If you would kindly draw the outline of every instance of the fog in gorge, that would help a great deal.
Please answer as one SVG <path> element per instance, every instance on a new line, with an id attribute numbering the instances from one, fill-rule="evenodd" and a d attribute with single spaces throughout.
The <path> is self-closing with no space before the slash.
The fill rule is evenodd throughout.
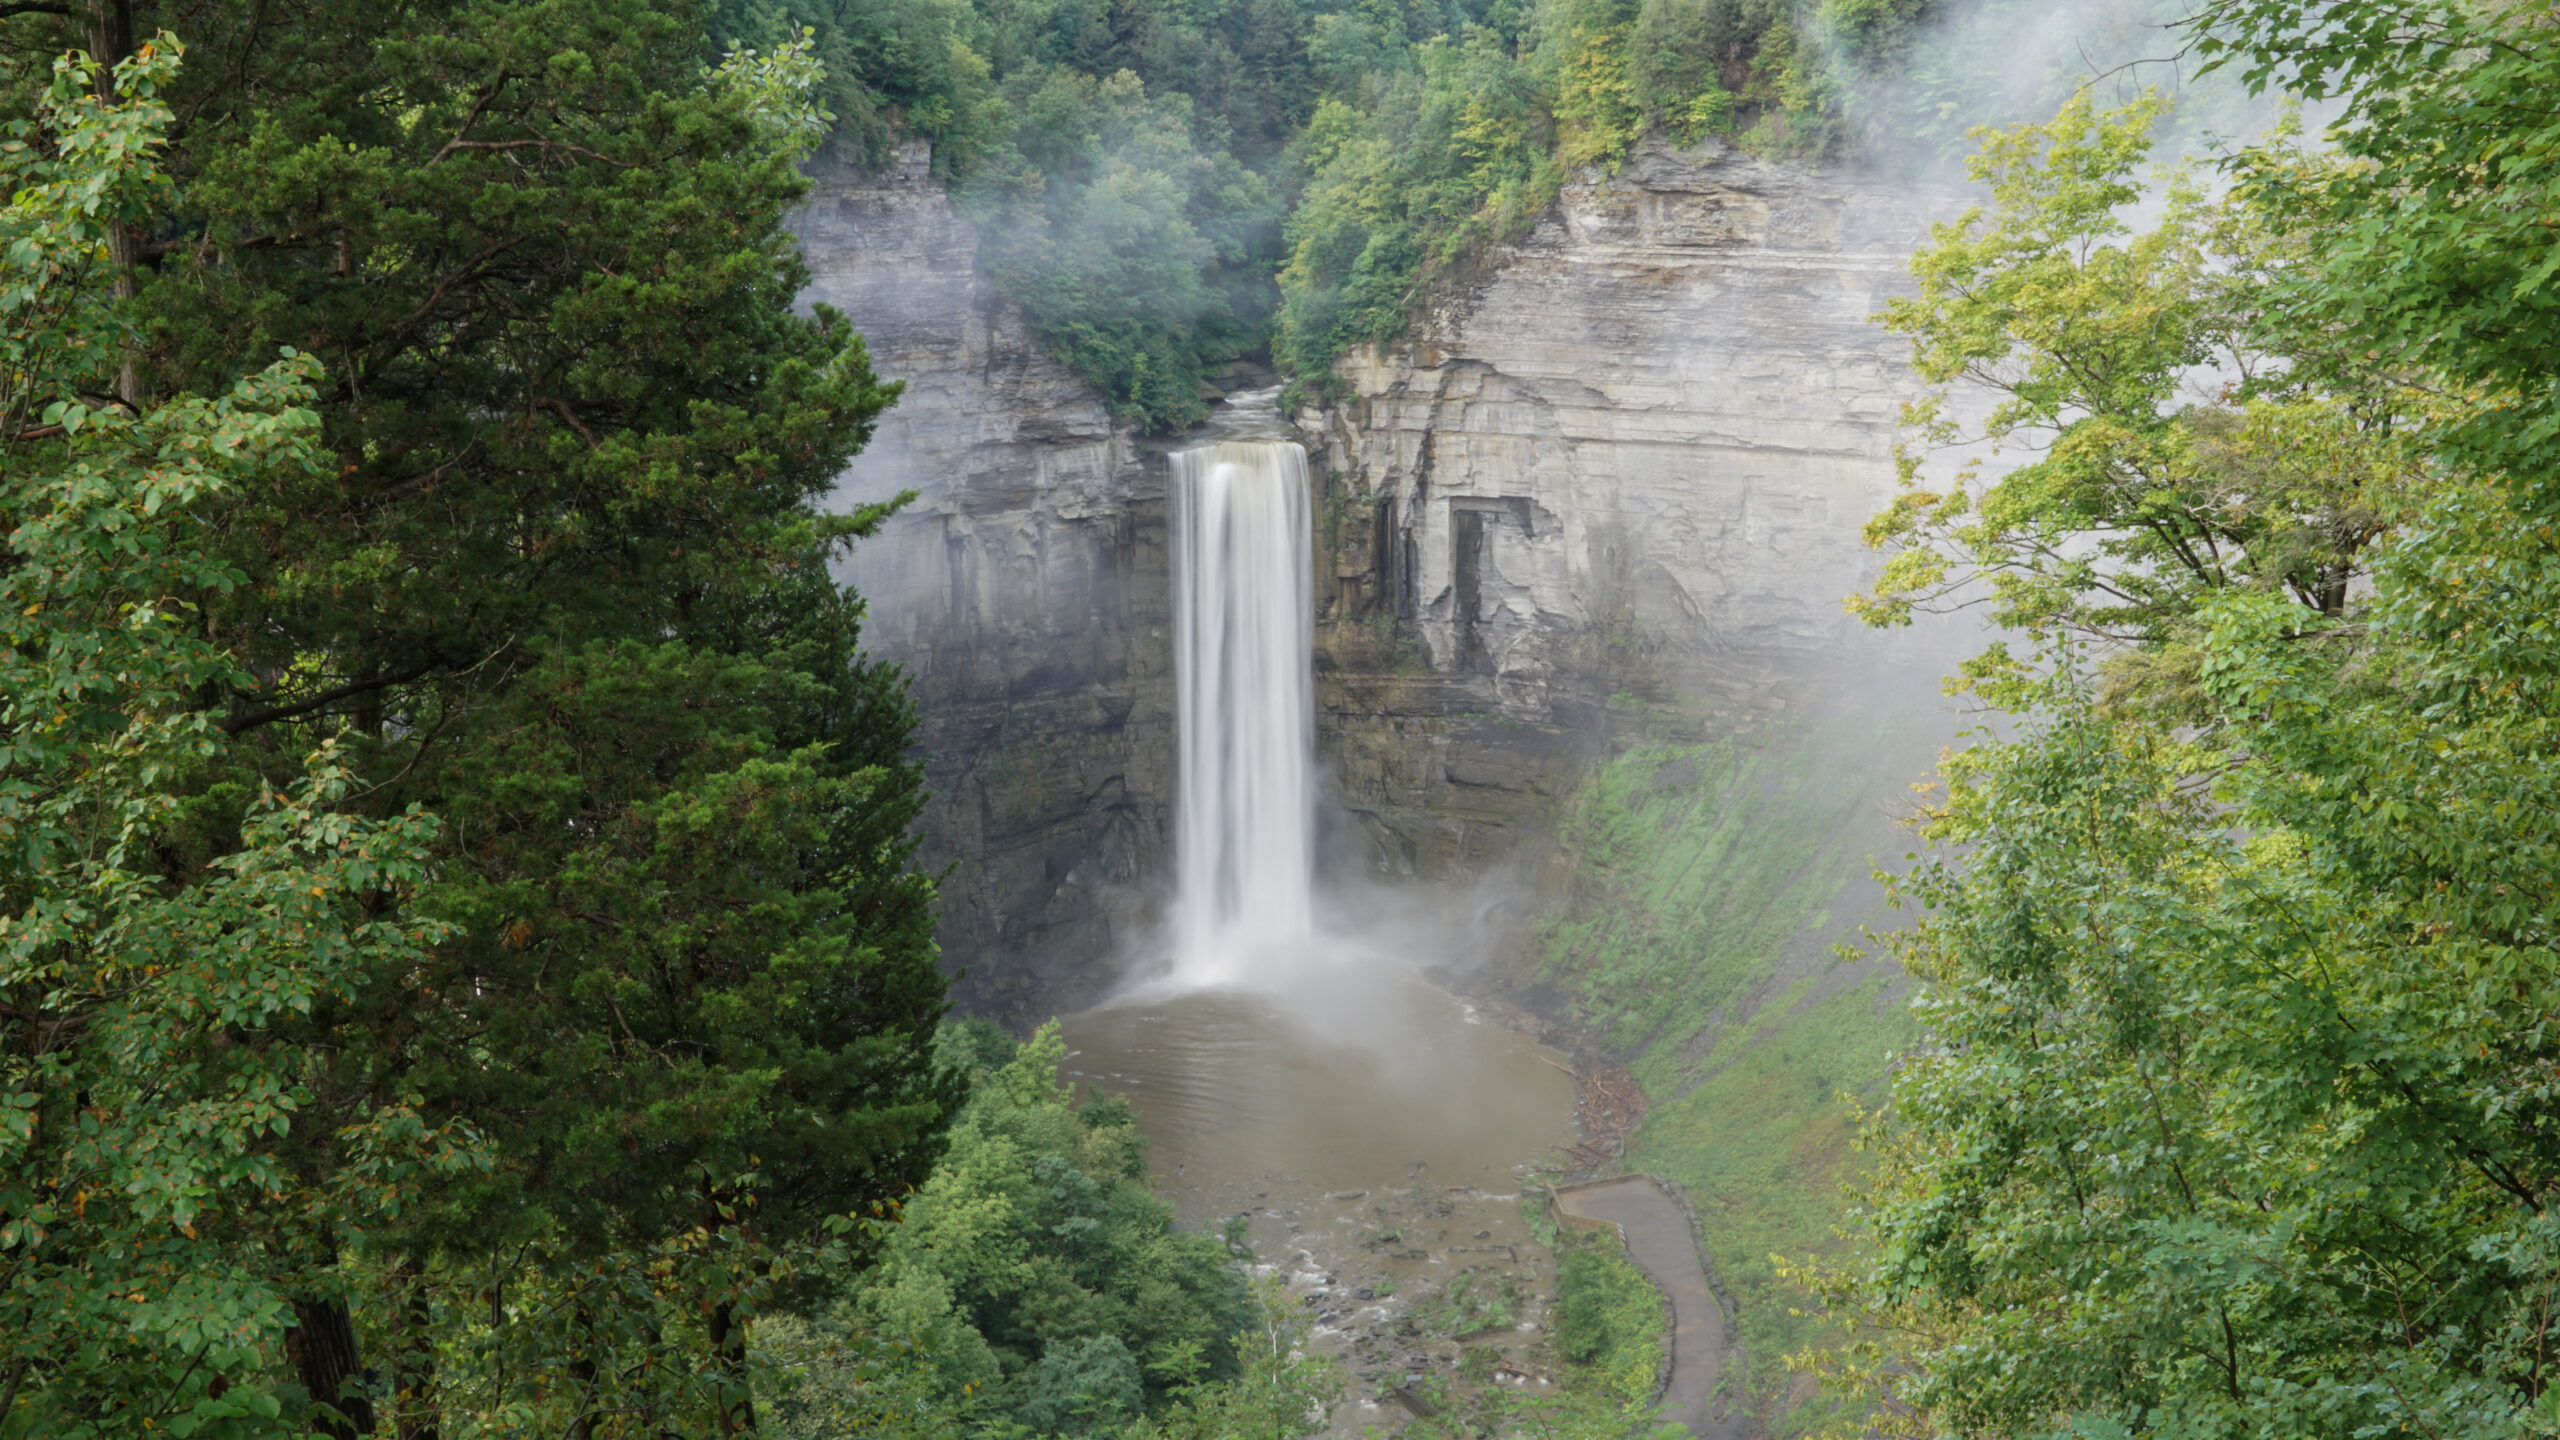
<path id="1" fill-rule="evenodd" d="M 1253 364 L 1222 378 L 1206 425 L 1144 437 L 1027 334 L 917 150 L 890 172 L 827 171 L 800 222 L 821 300 L 844 309 L 907 392 L 845 479 L 845 500 L 920 492 L 842 571 L 871 603 L 869 645 L 913 668 L 932 790 L 925 858 L 947 866 L 941 941 L 961 1006 L 1022 1029 L 1064 1014 L 1074 1079 L 1129 1098 L 1152 1143 L 1150 1175 L 1188 1225 L 1248 1221 L 1257 1252 L 1297 1286 L 1369 1396 L 1335 1417 L 1344 1434 L 1381 1421 L 1376 1389 L 1459 1357 L 1398 1348 L 1403 1309 L 1347 1294 L 1444 1284 L 1467 1257 L 1435 1244 L 1395 1261 L 1374 1242 L 1425 1194 L 1466 1209 L 1450 1238 L 1530 1255 L 1517 1198 L 1545 1184 L 1628 1169 L 1664 1175 L 1696 1206 L 1727 1319 L 1713 1358 L 1766 1382 L 1793 1334 L 1768 1256 L 1826 1245 L 1849 1167 L 1845 1094 L 1871 1101 L 1915 1031 L 1905 980 L 1868 937 L 1901 924 L 1874 872 L 1902 868 L 1938 757 L 1983 720 L 1940 681 L 1989 637 L 1974 608 L 1874 632 L 1843 611 L 1880 564 L 1859 530 L 1893 498 L 1900 407 L 1919 396 L 1906 341 L 1874 323 L 1930 230 L 1982 196 L 1910 155 L 1817 168 L 1650 133 L 1618 167 L 1570 176 L 1549 212 L 1419 307 L 1407 331 L 1286 392 Z M 2025 118 L 2087 36 L 2051 20 L 1998 53 L 2008 71 L 1965 97 L 1969 118 Z M 1737 1386 L 1700 1433 L 1739 1433 L 1755 1400 Z M 1979 35 L 1925 35 L 1950 65 Z M 2118 26 L 2118 64 L 2147 34 Z M 1978 454 L 1930 456 L 1934 478 Z"/>
<path id="2" fill-rule="evenodd" d="M 2560 28 L 2545 5 L 2320 0 L 342 0 L 332 5 L 0 4 L 9 126 L 8 649 L 0 699 L 0 1437 L 454 1440 L 1791 1440 L 1858 1435 L 2560 1436 L 2560 287 Z"/>

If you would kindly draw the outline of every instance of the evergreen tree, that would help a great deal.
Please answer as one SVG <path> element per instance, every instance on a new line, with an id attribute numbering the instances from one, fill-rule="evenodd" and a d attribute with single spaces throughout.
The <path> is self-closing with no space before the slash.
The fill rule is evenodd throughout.
<path id="1" fill-rule="evenodd" d="M 791 310 L 806 275 L 782 223 L 814 132 L 805 54 L 714 56 L 702 7 L 668 0 L 220 5 L 103 0 L 75 17 L 23 6 L 6 23 L 9 54 L 40 57 L 71 46 L 114 64 L 159 26 L 184 31 L 193 59 L 166 87 L 168 185 L 103 229 L 98 282 L 131 316 L 91 397 L 107 413 L 154 416 L 172 395 L 223 393 L 286 345 L 312 361 L 315 464 L 266 467 L 203 497 L 187 540 L 235 582 L 196 595 L 195 636 L 225 662 L 193 679 L 189 699 L 214 736 L 143 862 L 166 885 L 239 863 L 244 799 L 296 792 L 305 754 L 329 742 L 345 780 L 324 808 L 356 818 L 434 813 L 418 910 L 446 928 L 432 948 L 363 966 L 268 1025 L 299 1049 L 307 1113 L 276 1153 L 296 1191 L 325 1191 L 365 1161 L 353 1125 L 395 1106 L 479 1139 L 486 1166 L 421 1187 L 394 1216 L 320 1218 L 268 1234 L 293 1282 L 285 1352 L 330 1433 L 449 1434 L 503 1416 L 585 1432 L 606 1412 L 729 1431 L 748 1424 L 745 1329 L 786 1245 L 922 1179 L 958 1093 L 928 1054 L 944 999 L 930 944 L 931 881 L 911 871 L 907 828 L 921 802 L 901 677 L 856 655 L 861 606 L 827 578 L 828 556 L 884 514 L 821 515 L 828 484 L 894 398 L 839 315 Z M 51 62 L 19 61 L 9 103 L 36 108 Z"/>

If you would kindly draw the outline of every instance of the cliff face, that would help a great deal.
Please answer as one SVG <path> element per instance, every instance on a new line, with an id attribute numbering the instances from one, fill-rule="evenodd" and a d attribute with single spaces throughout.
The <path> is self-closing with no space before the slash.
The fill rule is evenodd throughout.
<path id="1" fill-rule="evenodd" d="M 1672 720 L 1694 734 L 1744 733 L 1805 699 L 1818 677 L 1874 661 L 1878 644 L 1843 616 L 1840 601 L 1872 574 L 1857 530 L 1892 492 L 1890 445 L 1900 403 L 1912 393 L 1905 343 L 1868 319 L 1906 279 L 1904 263 L 1948 197 L 1755 161 L 1717 145 L 1675 154 L 1657 139 L 1614 176 L 1578 183 L 1528 238 L 1491 256 L 1478 283 L 1443 298 L 1403 342 L 1350 355 L 1336 370 L 1343 398 L 1301 422 L 1319 431 L 1329 477 L 1321 542 L 1328 572 L 1319 615 L 1320 728 L 1344 806 L 1356 818 L 1368 863 L 1381 870 L 1455 878 L 1510 854 L 1615 731 Z"/>
<path id="2" fill-rule="evenodd" d="M 1488 257 L 1475 284 L 1442 297 L 1406 340 L 1344 361 L 1334 405 L 1297 416 L 1319 470 L 1319 741 L 1347 832 L 1330 836 L 1330 859 L 1379 873 L 1455 880 L 1544 867 L 1560 804 L 1627 735 L 1745 736 L 1804 706 L 1826 675 L 1877 663 L 1881 648 L 1841 614 L 1839 601 L 1870 574 L 1856 530 L 1891 491 L 1890 438 L 1909 381 L 1902 342 L 1870 323 L 1945 197 L 1757 162 L 1714 146 L 1676 154 L 1656 142 L 1612 176 L 1573 186 L 1531 236 Z M 1166 865 L 1173 763 L 1163 463 L 1111 421 L 1098 391 L 1041 352 L 976 262 L 977 236 L 934 184 L 919 146 L 888 176 L 826 175 L 796 224 L 816 276 L 808 298 L 845 310 L 904 395 L 841 482 L 842 505 L 914 489 L 920 498 L 852 554 L 843 574 L 871 600 L 870 648 L 913 671 L 934 800 L 925 824 L 925 861 L 950 865 L 940 939 L 970 1007 L 1026 1020 L 1097 995 L 1118 953 L 1152 915 Z"/>
<path id="3" fill-rule="evenodd" d="M 1839 1091 L 1872 1091 L 1911 1034 L 1890 967 L 1840 961 L 1833 949 L 1877 913 L 1869 859 L 1901 847 L 1888 816 L 1954 726 L 1934 697 L 1944 655 L 1926 634 L 1863 632 L 1839 605 L 1873 573 L 1857 532 L 1893 491 L 1890 439 L 1911 383 L 1904 344 L 1869 319 L 1902 284 L 1909 253 L 1956 198 L 1656 143 L 1612 176 L 1574 186 L 1531 236 L 1494 254 L 1397 344 L 1346 358 L 1330 405 L 1295 417 L 1318 470 L 1317 730 L 1340 818 L 1328 855 L 1373 873 L 1510 884 L 1531 940 L 1482 977 L 1544 1013 L 1570 1015 L 1599 1052 L 1624 1062 L 1654 1108 L 1623 1156 L 1688 1188 L 1729 1293 L 1727 1372 L 1743 1378 L 1714 1416 L 1713 1433 L 1739 1434 L 1800 1402 L 1779 1362 L 1809 1339 L 1766 1257 L 1826 1244 L 1848 1153 Z M 934 790 L 925 854 L 958 866 L 945 888 L 945 954 L 973 969 L 963 1003 L 1022 1022 L 1095 996 L 1163 876 L 1173 769 L 1163 466 L 1113 426 L 1095 392 L 1039 353 L 973 263 L 976 238 L 931 185 L 918 155 L 885 180 L 829 180 L 802 220 L 821 299 L 847 311 L 907 393 L 843 483 L 848 502 L 916 488 L 922 497 L 849 563 L 873 607 L 872 648 L 914 668 Z"/>
<path id="4" fill-rule="evenodd" d="M 969 971 L 955 993 L 970 1009 L 1032 1020 L 1098 995 L 1113 951 L 1148 914 L 1169 823 L 1171 707 L 1162 473 L 1112 421 L 1097 390 L 1037 348 L 1016 312 L 976 270 L 977 235 L 933 181 L 920 144 L 886 176 L 826 174 L 794 224 L 816 277 L 805 299 L 842 309 L 869 343 L 878 372 L 907 389 L 839 483 L 838 509 L 913 489 L 918 497 L 874 538 L 856 543 L 841 572 L 870 602 L 866 648 L 911 670 L 933 798 L 923 826 L 923 862 L 949 866 L 939 936 L 947 967 Z"/>

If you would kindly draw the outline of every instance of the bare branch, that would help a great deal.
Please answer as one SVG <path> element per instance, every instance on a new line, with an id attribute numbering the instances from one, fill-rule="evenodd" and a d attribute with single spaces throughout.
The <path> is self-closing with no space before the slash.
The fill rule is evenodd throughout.
<path id="1" fill-rule="evenodd" d="M 596 436 L 577 417 L 564 400 L 554 397 L 540 402 L 557 412 L 581 437 L 591 451 L 598 446 Z"/>
<path id="2" fill-rule="evenodd" d="M 463 139 L 477 122 L 487 107 L 505 87 L 511 77 L 503 70 L 485 91 L 475 100 L 470 111 L 456 129 L 453 136 L 428 163 L 431 166 L 439 162 L 457 146 L 463 143 Z"/>

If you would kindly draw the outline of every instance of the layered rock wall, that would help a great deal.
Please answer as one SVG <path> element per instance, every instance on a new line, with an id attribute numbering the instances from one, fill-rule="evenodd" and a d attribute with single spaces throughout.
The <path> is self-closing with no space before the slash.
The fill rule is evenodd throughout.
<path id="1" fill-rule="evenodd" d="M 1954 197 L 1753 160 L 1716 144 L 1680 153 L 1656 139 L 1613 177 L 1587 176 L 1526 239 L 1491 256 L 1477 283 L 1442 298 L 1404 341 L 1353 353 L 1336 370 L 1341 399 L 1303 421 L 1320 432 L 1328 479 L 1318 666 L 1325 752 L 1369 863 L 1381 870 L 1458 878 L 1525 851 L 1521 842 L 1608 737 L 1634 723 L 1741 732 L 1807 697 L 1821 678 L 1873 662 L 1879 643 L 1843 616 L 1841 600 L 1873 574 L 1858 529 L 1892 492 L 1891 441 L 1901 402 L 1914 394 L 1905 343 L 1869 319 L 1907 281 L 1906 260 Z"/>
<path id="2" fill-rule="evenodd" d="M 1330 405 L 1297 416 L 1319 473 L 1318 732 L 1340 818 L 1330 858 L 1391 875 L 1478 879 L 1512 864 L 1535 876 L 1557 802 L 1627 732 L 1744 733 L 1804 704 L 1825 677 L 1877 662 L 1877 643 L 1842 616 L 1839 601 L 1872 573 L 1857 528 L 1891 493 L 1890 437 L 1910 383 L 1903 344 L 1869 319 L 1903 283 L 1907 256 L 1954 197 L 1756 161 L 1716 146 L 1678 153 L 1655 141 L 1612 177 L 1587 176 L 1527 238 L 1488 257 L 1474 283 L 1442 295 L 1403 341 L 1346 358 Z M 1097 994 L 1116 955 L 1151 915 L 1165 868 L 1173 762 L 1163 465 L 1111 419 L 1098 391 L 1042 352 L 976 262 L 977 237 L 934 182 L 919 146 L 888 175 L 827 174 L 796 223 L 816 277 L 807 298 L 845 311 L 904 395 L 841 482 L 845 505 L 914 488 L 919 498 L 848 560 L 844 575 L 872 600 L 869 647 L 913 671 L 934 800 L 925 825 L 926 861 L 950 866 L 940 938 L 970 1006 L 1028 1019 Z"/>
<path id="3" fill-rule="evenodd" d="M 1162 472 L 1112 420 L 1098 391 L 1036 347 L 1017 312 L 977 270 L 978 236 L 944 195 L 919 144 L 887 175 L 827 172 L 795 222 L 815 278 L 804 299 L 841 309 L 868 341 L 878 373 L 907 389 L 839 483 L 838 509 L 912 489 L 918 496 L 874 538 L 856 543 L 841 573 L 870 601 L 865 648 L 910 668 L 933 798 L 924 823 L 923 861 L 953 867 L 943 886 L 939 937 L 947 967 L 968 971 L 956 993 L 965 1006 L 1027 1021 L 1093 997 L 1108 980 L 1107 960 L 1149 911 L 1169 821 L 1171 706 Z"/>

